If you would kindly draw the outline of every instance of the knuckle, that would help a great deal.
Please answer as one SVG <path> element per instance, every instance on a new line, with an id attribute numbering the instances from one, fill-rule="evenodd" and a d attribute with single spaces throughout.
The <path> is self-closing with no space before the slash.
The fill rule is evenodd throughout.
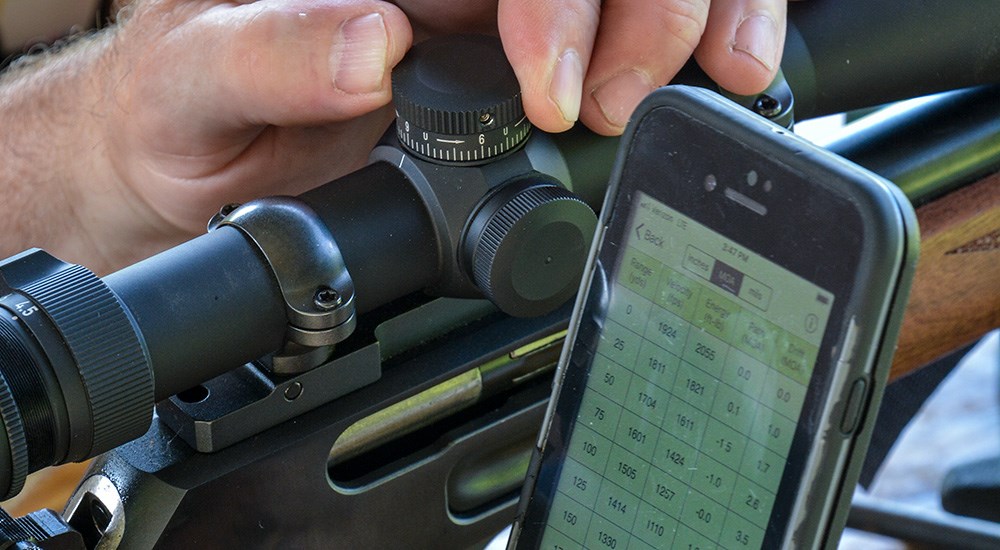
<path id="1" fill-rule="evenodd" d="M 578 23 L 583 23 L 587 25 L 591 28 L 596 28 L 601 15 L 601 2 L 598 0 L 586 0 L 581 2 L 572 2 L 567 6 L 569 10 L 573 12 L 573 16 L 571 20 Z"/>
<path id="2" fill-rule="evenodd" d="M 670 0 L 657 3 L 654 15 L 662 25 L 665 32 L 671 35 L 688 48 L 693 51 L 698 44 L 705 29 L 709 8 L 708 0 Z"/>

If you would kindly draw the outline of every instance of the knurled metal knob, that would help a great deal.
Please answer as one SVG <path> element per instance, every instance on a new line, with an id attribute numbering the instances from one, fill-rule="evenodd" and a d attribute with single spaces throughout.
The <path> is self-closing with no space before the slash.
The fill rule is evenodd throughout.
<path id="1" fill-rule="evenodd" d="M 588 205 L 565 188 L 551 183 L 514 182 L 498 190 L 486 200 L 473 217 L 464 242 L 464 259 L 473 279 L 481 291 L 503 311 L 514 316 L 537 316 L 553 310 L 568 300 L 578 289 L 596 225 L 596 216 Z"/>
<path id="2" fill-rule="evenodd" d="M 462 165 L 482 164 L 518 149 L 530 134 L 531 127 L 524 114 L 518 82 L 498 38 L 478 35 L 460 35 L 431 39 L 414 46 L 393 72 L 393 95 L 397 113 L 396 129 L 399 140 L 414 155 L 433 162 Z"/>

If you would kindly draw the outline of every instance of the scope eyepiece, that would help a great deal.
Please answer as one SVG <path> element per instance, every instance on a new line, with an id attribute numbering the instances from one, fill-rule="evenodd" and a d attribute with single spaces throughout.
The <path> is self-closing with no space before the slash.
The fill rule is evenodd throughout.
<path id="1" fill-rule="evenodd" d="M 20 492 L 27 474 L 47 466 L 89 458 L 144 434 L 151 422 L 154 396 L 153 375 L 140 333 L 116 295 L 103 281 L 81 266 L 65 263 L 36 248 L 0 262 L 0 417 L 4 426 L 0 433 L 0 498 L 7 499 Z"/>

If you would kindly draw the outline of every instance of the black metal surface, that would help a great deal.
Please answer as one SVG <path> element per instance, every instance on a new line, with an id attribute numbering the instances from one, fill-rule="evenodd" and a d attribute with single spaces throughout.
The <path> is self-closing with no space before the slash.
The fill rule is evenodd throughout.
<path id="1" fill-rule="evenodd" d="M 143 520 L 126 523 L 122 548 L 248 547 L 393 548 L 402 543 L 411 548 L 462 548 L 477 545 L 511 521 L 516 490 L 481 500 L 465 491 L 455 493 L 456 505 L 449 504 L 448 480 L 455 469 L 470 462 L 482 467 L 507 459 L 510 442 L 530 442 L 534 438 L 549 391 L 547 378 L 540 378 L 454 414 L 439 426 L 413 435 L 362 456 L 352 468 L 332 475 L 327 472 L 328 453 L 335 440 L 350 424 L 564 326 L 567 309 L 542 318 L 516 320 L 493 316 L 388 362 L 380 381 L 214 454 L 196 453 L 157 418 L 151 431 L 142 438 L 102 457 L 91 472 L 109 477 L 119 488 L 129 517 Z M 232 505 L 234 492 L 240 492 L 255 504 L 236 514 L 217 514 Z"/>
<path id="2" fill-rule="evenodd" d="M 528 317 L 543 314 L 566 302 L 577 290 L 596 224 L 596 215 L 583 201 L 561 186 L 540 175 L 528 174 L 522 178 L 495 188 L 470 217 L 462 247 L 461 262 L 484 295 L 506 313 L 518 317 Z"/>
<path id="3" fill-rule="evenodd" d="M 829 149 L 880 174 L 899 186 L 915 206 L 929 202 L 960 186 L 969 184 L 1000 169 L 1000 86 L 993 85 L 944 93 L 910 105 L 904 104 L 877 111 L 847 126 L 845 133 L 825 146 Z"/>
<path id="4" fill-rule="evenodd" d="M 187 389 L 228 370 L 277 350 L 283 342 L 286 320 L 283 300 L 267 265 L 253 244 L 236 228 L 222 227 L 207 234 L 107 276 L 103 279 L 126 306 L 143 337 L 154 374 L 157 401 Z"/>
<path id="5" fill-rule="evenodd" d="M 996 31 L 1000 14 L 991 0 L 977 0 L 958 3 L 949 0 L 855 1 L 820 0 L 790 3 L 788 9 L 789 24 L 782 66 L 795 97 L 797 120 L 882 104 L 892 101 L 1000 81 L 1000 35 Z"/>
<path id="6" fill-rule="evenodd" d="M 253 436 L 266 429 L 280 424 L 357 389 L 377 381 L 382 373 L 378 342 L 375 342 L 293 377 L 273 375 L 258 364 L 248 364 L 205 382 L 200 387 L 204 389 L 191 398 L 186 392 L 163 401 L 157 405 L 158 416 L 192 447 L 200 452 L 211 453 Z"/>
<path id="7" fill-rule="evenodd" d="M 399 167 L 383 162 L 376 162 L 352 174 L 305 194 L 301 197 L 320 217 L 338 241 L 344 261 L 355 283 L 356 309 L 361 314 L 396 298 L 427 287 L 435 281 L 441 269 L 436 227 L 427 214 L 424 199 Z"/>

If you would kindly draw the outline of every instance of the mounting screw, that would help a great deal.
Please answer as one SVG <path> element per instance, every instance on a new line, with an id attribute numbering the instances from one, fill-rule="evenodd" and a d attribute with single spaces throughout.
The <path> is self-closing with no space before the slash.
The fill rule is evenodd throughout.
<path id="1" fill-rule="evenodd" d="M 219 227 L 227 216 L 242 205 L 238 203 L 230 203 L 221 207 L 217 213 L 212 216 L 208 223 L 207 227 L 208 231 L 212 231 Z"/>
<path id="2" fill-rule="evenodd" d="M 762 116 L 769 118 L 773 118 L 781 114 L 782 109 L 782 105 L 780 101 L 772 96 L 765 94 L 761 94 L 756 99 L 753 105 L 753 111 Z"/>
<path id="3" fill-rule="evenodd" d="M 316 292 L 314 298 L 314 302 L 317 307 L 324 310 L 330 310 L 339 307 L 343 302 L 341 295 L 334 289 L 327 287 L 320 287 Z"/>
<path id="4" fill-rule="evenodd" d="M 285 388 L 284 392 L 284 396 L 286 400 L 290 401 L 294 400 L 301 395 L 303 388 L 302 384 L 299 382 L 294 382 Z"/>
<path id="5" fill-rule="evenodd" d="M 492 114 L 488 112 L 485 112 L 480 115 L 479 120 L 480 124 L 484 126 L 488 126 L 492 124 L 495 120 Z"/>

